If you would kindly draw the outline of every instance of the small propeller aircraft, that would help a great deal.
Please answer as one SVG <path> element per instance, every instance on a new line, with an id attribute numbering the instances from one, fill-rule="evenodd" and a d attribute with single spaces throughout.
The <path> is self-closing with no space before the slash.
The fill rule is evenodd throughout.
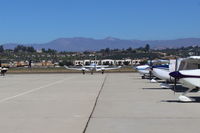
<path id="1" fill-rule="evenodd" d="M 174 91 L 176 91 L 176 84 L 178 80 L 184 86 L 188 88 L 190 88 L 180 96 L 179 95 L 179 100 L 184 102 L 188 102 L 193 101 L 195 100 L 191 98 L 186 96 L 186 94 L 190 92 L 195 89 L 200 89 L 200 56 L 191 56 L 181 61 L 179 68 L 175 71 L 170 73 L 169 75 L 173 77 L 175 79 L 174 84 Z"/>
<path id="2" fill-rule="evenodd" d="M 147 76 L 148 74 L 149 76 L 149 70 L 150 66 L 148 65 L 139 65 L 141 66 L 137 66 L 133 68 L 135 69 L 142 75 L 142 79 L 146 78 Z"/>
<path id="3" fill-rule="evenodd" d="M 154 76 L 155 76 L 152 70 L 157 68 L 168 69 L 168 65 L 166 65 L 166 62 L 168 62 L 168 60 L 163 60 L 159 59 L 161 60 L 148 60 L 148 64 L 144 65 L 142 65 L 134 67 L 141 75 L 142 73 L 142 78 L 145 79 L 143 78 L 150 77 L 148 78 L 152 81 L 155 80 L 151 78 Z"/>
<path id="4" fill-rule="evenodd" d="M 103 75 L 105 71 L 108 70 L 118 69 L 122 67 L 120 66 L 115 67 L 111 67 L 108 65 L 98 65 L 94 63 L 92 63 L 92 64 L 79 67 L 72 67 L 64 66 L 66 69 L 75 70 L 83 71 L 82 72 L 84 75 L 86 71 L 90 71 L 91 73 L 92 75 L 94 71 L 101 71 L 101 72 Z"/>
<path id="5" fill-rule="evenodd" d="M 172 88 L 172 86 L 171 86 L 167 83 L 174 82 L 174 78 L 169 75 L 169 73 L 175 71 L 176 69 L 177 71 L 180 65 L 181 60 L 183 60 L 183 58 L 179 58 L 181 59 L 173 59 L 169 60 L 169 64 L 167 65 L 161 65 L 160 67 L 156 66 L 158 67 L 154 67 L 153 65 L 152 70 L 153 75 L 160 79 L 165 81 L 165 83 L 161 83 L 160 86 L 163 88 Z"/>
<path id="6" fill-rule="evenodd" d="M 8 70 L 8 68 L 4 67 L 0 67 L 1 75 L 1 76 L 5 76 L 5 74 Z"/>

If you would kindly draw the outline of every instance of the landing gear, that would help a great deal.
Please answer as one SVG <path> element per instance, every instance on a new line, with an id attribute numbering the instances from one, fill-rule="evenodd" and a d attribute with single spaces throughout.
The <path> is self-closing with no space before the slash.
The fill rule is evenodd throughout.
<path id="1" fill-rule="evenodd" d="M 166 83 L 161 83 L 160 86 L 162 88 L 167 89 L 171 89 L 173 87 L 168 84 Z"/>
<path id="2" fill-rule="evenodd" d="M 192 98 L 186 96 L 186 94 L 192 91 L 193 90 L 195 90 L 193 89 L 190 89 L 190 87 L 187 91 L 180 96 L 179 95 L 179 100 L 182 102 L 192 102 L 196 100 Z M 194 88 L 196 89 L 200 89 L 198 88 Z"/>
<path id="3" fill-rule="evenodd" d="M 102 74 L 104 74 L 104 70 L 102 70 Z"/>
<path id="4" fill-rule="evenodd" d="M 91 72 L 91 75 L 93 75 L 93 69 Z"/>
<path id="5" fill-rule="evenodd" d="M 157 83 L 157 81 L 153 78 L 149 81 L 152 83 Z"/>
<path id="6" fill-rule="evenodd" d="M 1 76 L 5 76 L 6 71 L 7 73 L 7 68 L 3 68 L 1 71 Z"/>
<path id="7" fill-rule="evenodd" d="M 168 89 L 172 89 L 174 87 L 168 84 L 170 83 L 166 80 L 165 83 L 161 83 L 160 86 L 161 88 Z M 170 80 L 171 82 L 171 79 Z"/>
<path id="8" fill-rule="evenodd" d="M 83 76 L 85 74 L 85 70 L 82 70 Z"/>
<path id="9" fill-rule="evenodd" d="M 182 102 L 190 102 L 195 101 L 195 100 L 184 95 L 180 95 L 182 96 L 179 96 L 179 100 Z"/>

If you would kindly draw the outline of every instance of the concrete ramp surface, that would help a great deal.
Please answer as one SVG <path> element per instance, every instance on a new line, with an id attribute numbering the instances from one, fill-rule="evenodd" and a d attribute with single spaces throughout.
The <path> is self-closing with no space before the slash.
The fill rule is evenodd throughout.
<path id="1" fill-rule="evenodd" d="M 200 102 L 188 103 L 181 103 L 176 99 L 180 93 L 175 94 L 169 89 L 163 89 L 159 87 L 159 83 L 150 83 L 149 80 L 142 80 L 138 73 L 115 73 L 103 74 L 95 73 L 94 75 L 86 74 L 87 75 L 77 74 L 9 74 L 4 77 L 0 77 L 0 131 L 3 133 L 134 133 L 179 133 L 198 132 L 200 129 Z M 191 93 L 190 95 L 200 97 L 200 93 Z"/>

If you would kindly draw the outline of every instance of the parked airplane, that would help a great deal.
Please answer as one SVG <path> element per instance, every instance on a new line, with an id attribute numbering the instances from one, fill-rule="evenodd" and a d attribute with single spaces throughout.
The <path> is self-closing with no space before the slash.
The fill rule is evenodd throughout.
<path id="1" fill-rule="evenodd" d="M 154 76 L 158 77 L 160 79 L 164 80 L 166 83 L 162 83 L 159 85 L 163 88 L 171 88 L 171 86 L 167 83 L 171 82 L 175 81 L 174 80 L 174 78 L 169 75 L 169 73 L 174 71 L 179 68 L 181 60 L 183 60 L 182 58 L 180 59 L 174 60 L 176 59 L 169 60 L 169 65 L 166 65 L 162 66 L 162 64 L 159 68 L 158 66 L 156 67 L 153 66 L 152 68 L 152 72 Z"/>
<path id="2" fill-rule="evenodd" d="M 142 79 L 146 78 L 149 74 L 149 70 L 150 66 L 148 65 L 139 65 L 141 66 L 137 66 L 133 68 L 135 69 L 142 75 Z"/>
<path id="3" fill-rule="evenodd" d="M 182 85 L 188 88 L 190 88 L 180 96 L 179 95 L 179 100 L 185 102 L 193 101 L 195 99 L 190 98 L 185 95 L 195 89 L 199 89 L 200 87 L 200 56 L 192 56 L 187 58 L 183 60 L 182 60 L 178 71 L 171 72 L 170 75 L 171 76 L 175 78 L 174 90 L 175 92 L 176 86 L 176 80 L 179 80 L 180 83 L 182 83 Z"/>
<path id="4" fill-rule="evenodd" d="M 5 76 L 6 71 L 7 73 L 8 68 L 4 67 L 0 67 L 1 75 L 1 76 Z"/>
<path id="5" fill-rule="evenodd" d="M 101 71 L 101 72 L 103 75 L 105 71 L 108 70 L 118 69 L 122 67 L 121 66 L 115 67 L 111 67 L 108 65 L 98 65 L 94 63 L 92 63 L 92 64 L 79 67 L 73 67 L 63 66 L 66 68 L 72 70 L 78 70 L 83 72 L 81 73 L 85 74 L 86 71 L 90 71 L 91 73 L 92 75 L 94 71 Z"/>
<path id="6" fill-rule="evenodd" d="M 169 66 L 165 64 L 169 61 L 165 60 L 150 60 L 149 59 L 148 64 L 144 65 L 142 65 L 134 67 L 141 75 L 142 73 L 142 78 L 146 78 L 148 76 L 150 77 L 151 81 L 156 81 L 153 79 L 151 79 L 153 75 L 156 76 L 152 73 L 152 69 L 155 68 L 165 68 Z"/>
<path id="7" fill-rule="evenodd" d="M 152 79 L 151 78 L 151 82 L 157 82 L 156 79 L 156 78 L 160 79 L 165 80 L 166 76 L 168 79 L 167 75 L 167 73 L 169 77 L 169 71 L 168 73 L 169 69 L 169 64 L 162 64 L 160 65 L 153 65 L 150 70 L 151 70 L 152 74 L 156 77 Z"/>

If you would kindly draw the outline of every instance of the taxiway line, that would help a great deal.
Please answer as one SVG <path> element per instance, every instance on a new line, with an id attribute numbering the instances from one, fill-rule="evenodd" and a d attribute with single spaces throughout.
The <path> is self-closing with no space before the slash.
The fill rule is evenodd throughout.
<path id="1" fill-rule="evenodd" d="M 8 97 L 0 100 L 0 104 L 1 103 L 14 99 L 18 97 L 23 96 L 27 94 L 29 94 L 42 89 L 55 85 L 63 82 L 67 80 L 73 79 L 75 77 L 70 77 L 70 78 L 59 80 L 49 84 L 46 84 L 46 85 L 35 88 L 32 89 L 18 94 L 13 96 Z"/>

